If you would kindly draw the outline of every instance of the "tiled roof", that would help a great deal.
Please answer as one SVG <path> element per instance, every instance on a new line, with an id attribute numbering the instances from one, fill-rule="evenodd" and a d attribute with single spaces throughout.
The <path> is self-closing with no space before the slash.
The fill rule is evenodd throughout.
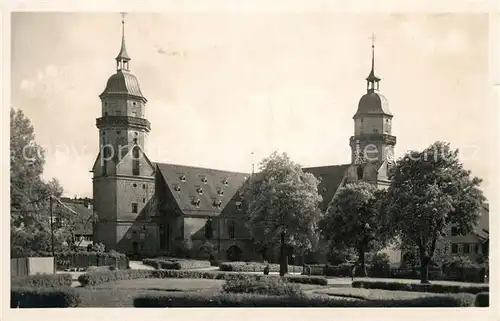
<path id="1" fill-rule="evenodd" d="M 392 113 L 390 112 L 387 99 L 381 94 L 377 92 L 371 92 L 362 96 L 358 104 L 358 108 L 356 113 L 354 117 L 362 115 L 371 114 L 378 114 L 376 115 L 382 114 L 392 116 Z"/>
<path id="2" fill-rule="evenodd" d="M 479 238 L 483 239 L 484 240 L 489 238 L 489 208 L 488 204 L 484 204 L 481 209 L 481 215 L 475 228 L 475 231 Z"/>
<path id="3" fill-rule="evenodd" d="M 316 167 L 304 168 L 303 167 L 303 171 L 306 172 L 311 173 L 321 180 L 318 189 L 319 194 L 323 196 L 323 201 L 321 206 L 321 210 L 324 211 L 326 210 L 335 193 L 339 187 L 343 179 L 350 164 L 343 164 L 341 165 L 336 165 Z"/>
<path id="4" fill-rule="evenodd" d="M 119 70 L 108 79 L 106 87 L 102 94 L 100 96 L 111 94 L 126 94 L 134 96 L 143 98 L 145 99 L 141 91 L 137 78 L 132 74 L 126 71 Z"/>
<path id="5" fill-rule="evenodd" d="M 163 177 L 180 210 L 185 214 L 192 215 L 218 215 L 229 206 L 236 207 L 236 200 L 239 194 L 239 190 L 251 174 L 234 172 L 205 168 L 178 165 L 159 163 L 154 163 Z"/>
<path id="6" fill-rule="evenodd" d="M 74 211 L 79 214 L 75 218 L 75 230 L 74 234 L 79 235 L 93 235 L 93 230 L 92 221 L 93 211 L 87 208 L 84 204 L 78 203 L 73 202 L 63 201 L 63 204 L 68 207 Z"/>

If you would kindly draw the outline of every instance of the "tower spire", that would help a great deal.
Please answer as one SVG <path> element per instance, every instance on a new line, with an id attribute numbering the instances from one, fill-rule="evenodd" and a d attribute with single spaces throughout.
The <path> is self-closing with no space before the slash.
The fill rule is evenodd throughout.
<path id="1" fill-rule="evenodd" d="M 368 92 L 372 92 L 379 89 L 379 82 L 381 79 L 375 76 L 374 65 L 374 56 L 375 40 L 376 38 L 374 33 L 371 34 L 373 35 L 369 38 L 372 40 L 372 53 L 371 70 L 367 78 L 366 77 L 367 83 L 367 90 Z"/>
<path id="2" fill-rule="evenodd" d="M 126 48 L 125 39 L 125 31 L 124 27 L 125 23 L 125 17 L 126 13 L 121 13 L 122 17 L 122 38 L 121 47 L 120 51 L 118 55 L 115 59 L 117 62 L 117 70 L 122 70 L 129 71 L 128 67 L 129 62 L 131 59 L 128 55 Z"/>

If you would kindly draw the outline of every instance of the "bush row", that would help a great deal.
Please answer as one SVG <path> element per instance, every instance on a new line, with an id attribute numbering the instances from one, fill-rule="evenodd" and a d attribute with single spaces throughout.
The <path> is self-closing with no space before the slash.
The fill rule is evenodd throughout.
<path id="1" fill-rule="evenodd" d="M 427 284 L 413 283 L 393 282 L 368 281 L 354 281 L 351 286 L 355 288 L 376 289 L 399 291 L 430 292 L 431 293 L 465 293 L 476 294 L 482 292 L 489 292 L 489 286 L 471 285 L 459 285 L 437 284 Z"/>
<path id="2" fill-rule="evenodd" d="M 164 295 L 142 295 L 134 298 L 134 307 L 468 307 L 473 306 L 475 296 L 468 294 L 457 294 L 444 296 L 426 297 L 408 300 L 366 300 L 332 299 L 321 297 L 274 296 L 254 294 L 225 294 L 227 293 L 220 294 L 206 295 L 194 293 L 176 293 L 172 292 Z"/>
<path id="3" fill-rule="evenodd" d="M 210 260 L 209 261 L 182 259 L 166 258 L 168 259 L 160 258 L 155 259 L 144 259 L 143 264 L 151 266 L 157 269 L 170 269 L 177 270 L 194 269 L 207 268 L 211 266 Z"/>
<path id="4" fill-rule="evenodd" d="M 263 272 L 265 267 L 269 265 L 269 272 L 280 272 L 280 264 L 269 264 L 257 262 L 243 262 L 239 261 L 237 262 L 223 262 L 219 264 L 219 269 L 223 271 L 244 272 Z M 288 265 L 288 272 L 295 273 L 303 273 L 303 266 Z"/>
<path id="5" fill-rule="evenodd" d="M 68 287 L 53 287 L 49 288 L 31 287 L 27 286 L 21 287 L 15 286 L 11 288 L 11 300 L 10 304 L 11 308 L 46 308 L 69 307 L 75 307 L 79 305 L 81 301 L 79 294 L 74 288 Z"/>
<path id="6" fill-rule="evenodd" d="M 477 294 L 475 299 L 474 306 L 477 307 L 489 307 L 489 292 L 482 292 Z"/>
<path id="7" fill-rule="evenodd" d="M 304 295 L 299 285 L 287 282 L 280 278 L 274 277 L 275 278 L 250 277 L 247 275 L 227 275 L 225 279 L 226 281 L 223 286 L 223 291 L 227 293 L 248 293 L 270 295 L 300 297 Z"/>
<path id="8" fill-rule="evenodd" d="M 32 287 L 36 288 L 40 287 L 47 288 L 70 287 L 72 283 L 72 276 L 69 274 L 39 274 L 35 275 L 18 277 L 11 278 L 11 287 Z"/>
<path id="9" fill-rule="evenodd" d="M 226 279 L 232 275 L 224 272 L 206 271 L 171 270 L 170 270 L 118 270 L 114 271 L 91 272 L 80 275 L 78 280 L 83 286 L 92 285 L 96 285 L 112 281 L 144 278 L 192 278 L 215 279 Z M 288 275 L 283 278 L 288 282 L 295 283 L 312 284 L 323 285 L 327 285 L 327 279 L 323 277 L 295 275 Z M 245 275 L 245 277 L 257 279 L 266 278 L 277 278 L 277 276 L 251 275 Z"/>

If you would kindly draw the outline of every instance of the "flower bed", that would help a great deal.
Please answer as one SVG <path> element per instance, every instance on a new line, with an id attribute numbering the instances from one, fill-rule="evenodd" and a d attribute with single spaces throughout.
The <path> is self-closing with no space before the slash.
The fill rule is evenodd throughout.
<path id="1" fill-rule="evenodd" d="M 76 290 L 70 287 L 55 287 L 45 288 L 24 286 L 26 287 L 18 287 L 16 286 L 11 288 L 11 300 L 10 304 L 11 308 L 54 308 L 75 307 L 79 305 L 81 301 L 79 294 Z"/>
<path id="2" fill-rule="evenodd" d="M 201 271 L 175 270 L 117 270 L 115 271 L 91 272 L 80 275 L 78 279 L 82 286 L 95 285 L 118 280 L 125 280 L 143 278 L 194 278 L 217 279 L 225 279 L 232 276 L 230 274 L 222 272 L 208 271 L 207 272 Z M 322 277 L 308 276 L 296 276 L 288 275 L 283 278 L 288 282 L 308 284 L 327 285 L 327 279 Z M 278 278 L 278 276 L 250 275 L 246 275 L 249 277 L 258 279 L 265 278 Z"/>
<path id="3" fill-rule="evenodd" d="M 388 300 L 367 300 L 333 299 L 319 297 L 274 296 L 255 294 L 220 294 L 206 295 L 191 293 L 169 293 L 160 295 L 143 295 L 139 296 L 134 299 L 134 307 L 281 307 L 391 307 L 468 307 L 473 305 L 474 296 L 468 295 L 451 295 L 402 300 L 398 299 Z"/>
<path id="4" fill-rule="evenodd" d="M 39 274 L 35 275 L 19 277 L 15 277 L 11 278 L 11 287 L 31 287 L 36 288 L 40 287 L 47 288 L 70 287 L 72 283 L 72 276 L 69 274 Z"/>
<path id="5" fill-rule="evenodd" d="M 194 260 L 186 259 L 164 258 L 158 258 L 154 259 L 144 259 L 143 264 L 151 266 L 157 269 L 166 269 L 181 270 L 194 269 L 209 268 L 211 265 L 210 261 Z"/>
<path id="6" fill-rule="evenodd" d="M 269 265 L 269 272 L 280 272 L 280 264 L 270 264 L 255 262 L 243 262 L 237 261 L 239 262 L 223 262 L 219 264 L 219 269 L 222 271 L 245 272 L 263 272 L 265 267 Z M 303 267 L 301 266 L 288 265 L 288 272 L 297 273 L 303 273 Z"/>
<path id="7" fill-rule="evenodd" d="M 223 291 L 227 293 L 249 293 L 271 295 L 302 296 L 304 295 L 298 284 L 286 282 L 280 278 L 258 278 L 247 275 L 227 275 L 225 284 L 223 286 Z"/>
<path id="8" fill-rule="evenodd" d="M 489 292 L 489 286 L 471 285 L 426 284 L 414 283 L 391 282 L 371 281 L 355 281 L 352 283 L 352 287 L 357 288 L 374 289 L 378 289 L 398 291 L 413 291 L 420 292 L 443 293 L 467 293 L 476 294 L 482 292 Z"/>

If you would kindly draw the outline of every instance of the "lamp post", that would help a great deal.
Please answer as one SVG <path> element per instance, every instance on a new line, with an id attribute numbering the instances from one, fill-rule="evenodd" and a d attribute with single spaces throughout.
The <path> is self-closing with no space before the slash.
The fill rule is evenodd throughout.
<path id="1" fill-rule="evenodd" d="M 50 216 L 50 220 L 51 238 L 51 247 L 52 255 L 54 258 L 55 260 L 54 242 L 54 236 L 53 219 L 54 221 L 53 214 L 53 201 L 52 196 L 49 196 Z"/>

